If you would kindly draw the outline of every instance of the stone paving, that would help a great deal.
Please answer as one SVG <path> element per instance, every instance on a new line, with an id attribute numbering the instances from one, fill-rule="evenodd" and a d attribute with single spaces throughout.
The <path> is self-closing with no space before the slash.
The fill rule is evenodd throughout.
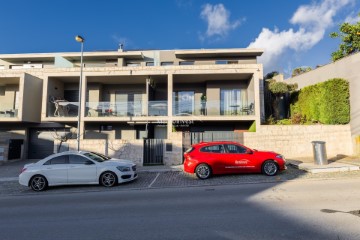
<path id="1" fill-rule="evenodd" d="M 82 186 L 72 186 L 50 187 L 47 191 L 39 193 L 33 191 L 26 187 L 20 185 L 16 180 L 4 181 L 0 181 L 0 196 L 13 195 L 52 194 L 64 194 L 80 192 L 112 191 L 133 190 L 138 190 L 160 188 L 170 188 L 185 187 L 204 186 L 231 185 L 257 183 L 280 183 L 288 181 L 315 180 L 321 180 L 343 178 L 360 178 L 360 171 L 328 173 L 322 173 L 312 174 L 289 166 L 287 170 L 273 177 L 269 177 L 261 174 L 249 174 L 225 175 L 215 176 L 206 180 L 199 180 L 194 175 L 185 173 L 181 171 L 162 171 L 158 172 L 154 171 L 143 171 L 139 172 L 139 178 L 133 182 L 125 183 L 112 188 L 106 188 L 98 185 Z"/>

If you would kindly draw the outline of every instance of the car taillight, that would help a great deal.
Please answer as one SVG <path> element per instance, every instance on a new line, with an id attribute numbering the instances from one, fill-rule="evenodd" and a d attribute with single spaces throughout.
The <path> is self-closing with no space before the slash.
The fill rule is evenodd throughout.
<path id="1" fill-rule="evenodd" d="M 21 173 L 25 172 L 27 169 L 28 168 L 22 168 Z"/>

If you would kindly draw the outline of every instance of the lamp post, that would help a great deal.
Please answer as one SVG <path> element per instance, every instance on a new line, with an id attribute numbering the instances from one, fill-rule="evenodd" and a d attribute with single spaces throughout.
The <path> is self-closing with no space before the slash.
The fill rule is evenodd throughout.
<path id="1" fill-rule="evenodd" d="M 83 66 L 83 46 L 85 39 L 82 37 L 78 35 L 74 37 L 76 41 L 81 43 L 81 62 L 79 88 L 79 92 L 78 107 L 78 111 L 77 130 L 77 151 L 81 150 L 80 149 L 80 135 L 81 109 L 82 91 L 82 84 Z"/>

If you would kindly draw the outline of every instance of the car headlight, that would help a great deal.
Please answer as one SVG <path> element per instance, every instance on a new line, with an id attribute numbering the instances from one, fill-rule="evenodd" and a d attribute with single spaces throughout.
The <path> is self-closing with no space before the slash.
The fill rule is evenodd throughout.
<path id="1" fill-rule="evenodd" d="M 130 167 L 124 166 L 118 166 L 117 169 L 122 172 L 126 172 L 131 170 Z"/>
<path id="2" fill-rule="evenodd" d="M 285 163 L 286 161 L 284 156 L 279 154 L 280 155 L 276 155 L 276 159 L 277 158 L 284 160 Z"/>

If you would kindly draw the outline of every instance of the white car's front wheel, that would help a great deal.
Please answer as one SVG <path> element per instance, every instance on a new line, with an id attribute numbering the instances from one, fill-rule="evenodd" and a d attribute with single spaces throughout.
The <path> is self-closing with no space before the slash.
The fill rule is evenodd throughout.
<path id="1" fill-rule="evenodd" d="M 116 185 L 117 183 L 117 177 L 115 173 L 108 171 L 103 173 L 102 173 L 100 177 L 100 184 L 106 187 L 112 187 Z"/>

